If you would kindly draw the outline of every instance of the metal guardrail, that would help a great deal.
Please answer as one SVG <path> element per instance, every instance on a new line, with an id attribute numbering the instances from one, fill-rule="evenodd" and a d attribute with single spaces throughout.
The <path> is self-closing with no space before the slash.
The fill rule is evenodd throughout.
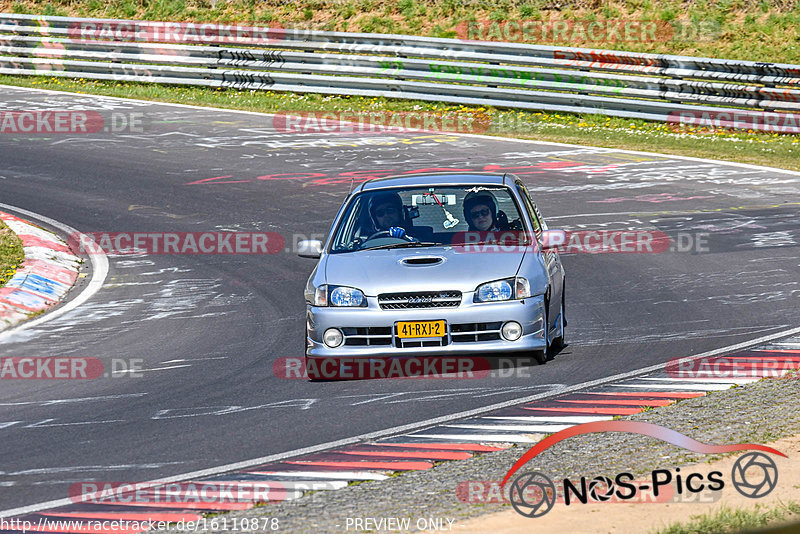
<path id="1" fill-rule="evenodd" d="M 572 48 L 393 35 L 349 33 L 209 24 L 169 23 L 23 15 L 0 13 L 0 74 L 40 75 L 192 85 L 250 90 L 264 90 L 386 97 L 546 111 L 596 114 L 661 121 L 678 121 L 680 117 L 733 122 L 737 120 L 751 129 L 786 131 L 787 122 L 800 132 L 800 122 L 792 112 L 800 110 L 800 66 L 794 65 Z"/>

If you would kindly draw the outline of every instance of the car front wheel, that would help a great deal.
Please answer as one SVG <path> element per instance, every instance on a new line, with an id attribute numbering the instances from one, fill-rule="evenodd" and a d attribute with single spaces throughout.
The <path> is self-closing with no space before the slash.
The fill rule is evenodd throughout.
<path id="1" fill-rule="evenodd" d="M 559 315 L 558 335 L 552 341 L 551 347 L 554 352 L 558 352 L 565 347 L 566 343 L 565 331 L 567 322 L 565 312 L 565 292 L 563 287 L 562 290 L 562 299 Z"/>
<path id="2" fill-rule="evenodd" d="M 545 343 L 543 349 L 531 351 L 533 357 L 540 366 L 546 363 L 548 358 L 549 334 L 547 307 L 548 309 L 547 302 L 545 302 L 544 319 L 544 339 Z"/>

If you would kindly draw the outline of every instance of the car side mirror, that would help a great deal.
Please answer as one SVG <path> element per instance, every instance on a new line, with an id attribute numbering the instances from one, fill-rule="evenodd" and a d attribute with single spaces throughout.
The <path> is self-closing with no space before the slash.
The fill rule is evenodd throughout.
<path id="1" fill-rule="evenodd" d="M 302 240 L 298 242 L 298 247 L 297 252 L 298 256 L 305 258 L 318 259 L 321 257 L 323 244 L 320 240 L 312 239 L 310 240 Z"/>
<path id="2" fill-rule="evenodd" d="M 566 231 L 557 229 L 553 230 L 542 230 L 541 245 L 543 250 L 553 250 L 566 243 Z"/>

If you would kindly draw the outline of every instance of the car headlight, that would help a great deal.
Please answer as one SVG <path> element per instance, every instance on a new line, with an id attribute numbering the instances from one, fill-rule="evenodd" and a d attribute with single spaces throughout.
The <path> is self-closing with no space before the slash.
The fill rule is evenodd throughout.
<path id="1" fill-rule="evenodd" d="M 529 282 L 524 277 L 517 277 L 487 283 L 480 285 L 476 290 L 474 297 L 474 302 L 493 302 L 527 298 L 531 296 Z"/>
<path id="2" fill-rule="evenodd" d="M 330 305 L 338 307 L 366 307 L 367 304 L 365 296 L 361 290 L 354 288 L 342 286 L 338 286 L 331 289 L 329 295 L 329 301 Z"/>

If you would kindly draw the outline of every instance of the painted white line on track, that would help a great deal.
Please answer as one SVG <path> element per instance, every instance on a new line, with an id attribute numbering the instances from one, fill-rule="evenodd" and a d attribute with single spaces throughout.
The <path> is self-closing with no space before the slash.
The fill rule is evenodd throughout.
<path id="1" fill-rule="evenodd" d="M 601 421 L 612 420 L 614 416 L 487 416 L 480 419 L 485 420 L 489 419 L 496 420 L 521 421 L 521 422 L 542 423 L 550 422 L 557 423 L 569 423 L 578 424 Z"/>
<path id="2" fill-rule="evenodd" d="M 345 481 L 358 480 L 386 480 L 389 476 L 378 472 L 360 471 L 253 471 L 248 473 L 253 474 L 266 475 L 272 477 L 279 477 L 298 478 L 302 479 L 309 478 L 328 479 Z"/>
<path id="3" fill-rule="evenodd" d="M 9 338 L 29 328 L 40 325 L 72 311 L 90 299 L 102 286 L 108 274 L 109 264 L 105 254 L 101 251 L 97 254 L 88 254 L 92 265 L 92 279 L 83 291 L 77 296 L 66 304 L 50 312 L 46 312 L 40 317 L 23 323 L 0 333 L 0 343 L 5 342 Z M 0 203 L 0 209 L 6 210 L 29 217 L 35 221 L 40 221 L 56 228 L 68 236 L 79 233 L 74 228 L 55 220 L 28 210 Z"/>
<path id="4" fill-rule="evenodd" d="M 482 443 L 486 442 L 497 443 L 534 443 L 540 440 L 531 437 L 515 434 L 444 434 L 438 433 L 436 434 L 415 434 L 410 437 L 443 440 L 447 440 Z"/>
<path id="5" fill-rule="evenodd" d="M 269 480 L 239 479 L 235 480 L 229 479 L 222 480 L 214 479 L 206 479 L 193 482 L 196 484 L 207 484 L 216 483 L 218 484 L 245 485 L 263 484 L 268 485 L 272 483 L 276 486 L 273 490 L 285 489 L 296 490 L 332 490 L 344 488 L 348 485 L 349 481 L 345 480 L 327 480 L 321 479 L 313 480 L 309 479 L 293 480 Z"/>
<path id="6" fill-rule="evenodd" d="M 541 433 L 552 433 L 567 429 L 575 425 L 531 425 L 475 424 L 449 424 L 441 426 L 444 428 L 454 428 L 496 431 L 532 432 Z"/>
<path id="7" fill-rule="evenodd" d="M 732 384 L 741 384 L 754 382 L 761 379 L 757 377 L 727 378 L 711 376 L 707 377 L 693 376 L 684 378 L 662 377 L 645 377 L 640 380 L 643 380 L 656 382 L 681 383 L 689 381 L 696 383 L 717 384 L 723 384 L 727 383 Z"/>
<path id="8" fill-rule="evenodd" d="M 322 481 L 300 481 L 289 480 L 280 482 L 282 488 L 305 491 L 327 491 L 341 489 L 349 485 L 349 481 L 338 480 Z"/>
<path id="9" fill-rule="evenodd" d="M 778 376 L 782 376 L 790 371 L 786 369 L 764 368 L 766 369 L 758 369 L 758 376 L 752 377 L 753 373 L 747 373 L 752 378 L 744 378 L 730 381 L 735 384 L 745 384 L 760 380 L 764 378 L 772 378 Z M 707 373 L 702 372 L 692 373 L 691 380 L 698 381 L 708 380 L 708 383 L 722 383 L 722 381 L 713 376 L 707 375 Z"/>
<path id="10" fill-rule="evenodd" d="M 675 390 L 682 390 L 686 389 L 694 391 L 718 391 L 730 389 L 733 384 L 714 384 L 688 383 L 686 384 L 609 384 L 610 387 L 631 388 L 640 388 L 652 390 L 654 389 Z"/>

